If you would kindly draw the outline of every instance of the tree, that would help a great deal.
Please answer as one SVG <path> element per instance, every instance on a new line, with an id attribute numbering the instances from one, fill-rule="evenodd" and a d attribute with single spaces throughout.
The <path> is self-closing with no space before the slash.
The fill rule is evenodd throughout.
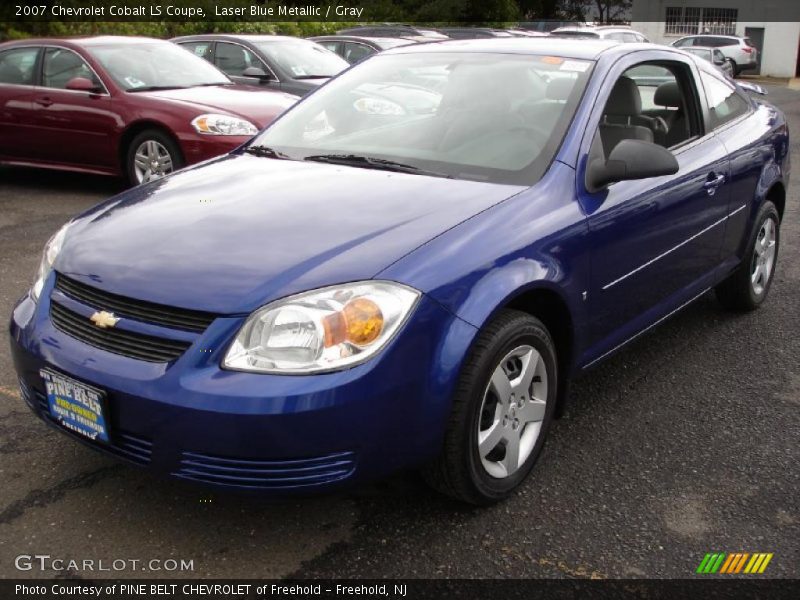
<path id="1" fill-rule="evenodd" d="M 629 20 L 629 13 L 632 6 L 632 0 L 563 0 L 562 5 L 562 10 L 567 17 L 583 21 L 595 20 L 601 22 L 608 22 L 620 20 Z"/>

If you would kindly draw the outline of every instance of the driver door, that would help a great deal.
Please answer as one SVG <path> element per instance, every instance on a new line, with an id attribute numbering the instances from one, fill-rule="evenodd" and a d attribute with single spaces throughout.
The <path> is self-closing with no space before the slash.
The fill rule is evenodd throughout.
<path id="1" fill-rule="evenodd" d="M 677 174 L 640 180 L 616 182 L 593 195 L 579 183 L 582 203 L 587 211 L 592 251 L 592 273 L 589 294 L 592 343 L 598 356 L 611 351 L 698 292 L 711 286 L 720 255 L 728 212 L 729 184 L 729 166 L 725 148 L 713 133 L 704 130 L 695 69 L 688 61 L 623 64 L 607 81 L 606 95 L 618 78 L 627 76 L 635 81 L 639 98 L 631 98 L 627 120 L 641 134 L 652 128 L 651 140 L 669 148 L 680 164 Z M 621 112 L 606 104 L 595 128 L 593 152 L 599 139 L 602 143 L 602 123 Z M 659 109 L 672 110 L 671 118 L 656 122 Z M 597 105 L 603 107 L 607 94 Z"/>

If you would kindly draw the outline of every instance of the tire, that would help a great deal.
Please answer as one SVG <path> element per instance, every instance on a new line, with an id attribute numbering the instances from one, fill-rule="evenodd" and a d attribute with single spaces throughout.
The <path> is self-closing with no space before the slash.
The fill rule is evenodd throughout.
<path id="1" fill-rule="evenodd" d="M 128 182 L 134 186 L 143 183 L 156 180 L 182 167 L 185 163 L 179 147 L 172 137 L 165 132 L 158 129 L 146 129 L 135 136 L 129 145 L 126 153 L 125 172 Z M 158 169 L 152 169 L 158 162 Z"/>
<path id="2" fill-rule="evenodd" d="M 506 498 L 521 484 L 533 467 L 541 451 L 555 411 L 558 378 L 555 346 L 547 329 L 538 319 L 517 310 L 504 310 L 480 332 L 465 362 L 455 393 L 449 421 L 440 455 L 423 470 L 423 477 L 436 490 L 462 501 L 478 505 L 488 505 Z M 509 448 L 518 448 L 517 469 Z M 514 393 L 500 394 L 498 390 Z"/>
<path id="3" fill-rule="evenodd" d="M 726 58 L 726 61 L 730 64 L 732 69 L 733 77 L 738 77 L 741 72 L 741 70 L 737 65 L 737 64 L 734 60 L 730 58 Z"/>
<path id="4" fill-rule="evenodd" d="M 750 234 L 742 262 L 737 270 L 715 288 L 717 298 L 727 308 L 740 311 L 747 311 L 756 309 L 763 303 L 767 296 L 774 276 L 780 241 L 780 219 L 775 205 L 769 201 L 765 201 L 759 210 L 754 223 L 754 227 Z"/>

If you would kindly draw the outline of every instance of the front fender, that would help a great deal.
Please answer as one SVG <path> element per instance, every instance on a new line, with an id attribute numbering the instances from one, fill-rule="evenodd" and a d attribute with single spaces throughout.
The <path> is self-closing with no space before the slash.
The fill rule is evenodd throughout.
<path id="1" fill-rule="evenodd" d="M 573 326 L 575 350 L 579 350 L 583 341 L 579 333 L 585 330 L 586 308 L 583 294 L 588 290 L 589 268 L 588 225 L 574 194 L 574 169 L 556 161 L 538 184 L 450 229 L 381 272 L 377 277 L 404 282 L 422 291 L 463 320 L 480 329 L 499 311 L 521 295 L 537 289 L 545 289 L 556 294 L 568 308 Z"/>

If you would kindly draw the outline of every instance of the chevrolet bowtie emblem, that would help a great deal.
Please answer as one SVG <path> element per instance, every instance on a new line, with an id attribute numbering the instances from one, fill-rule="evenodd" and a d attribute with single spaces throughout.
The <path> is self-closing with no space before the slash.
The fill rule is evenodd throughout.
<path id="1" fill-rule="evenodd" d="M 90 319 L 97 327 L 104 328 L 114 327 L 120 319 L 114 316 L 114 314 L 106 311 L 98 311 L 91 315 Z"/>

